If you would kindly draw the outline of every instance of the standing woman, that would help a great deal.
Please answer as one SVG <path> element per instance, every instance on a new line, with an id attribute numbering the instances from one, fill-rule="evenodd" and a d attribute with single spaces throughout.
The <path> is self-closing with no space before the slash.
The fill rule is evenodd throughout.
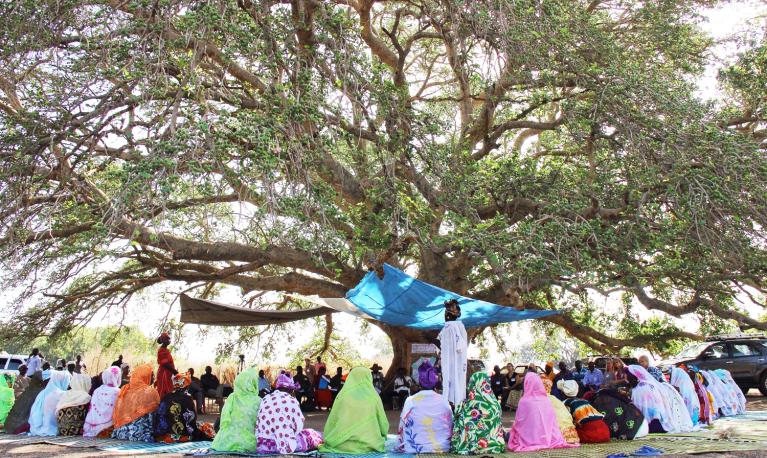
<path id="1" fill-rule="evenodd" d="M 163 332 L 157 339 L 157 343 L 161 345 L 157 354 L 158 371 L 155 386 L 159 395 L 161 400 L 168 394 L 173 392 L 174 388 L 172 378 L 177 373 L 171 353 L 167 346 L 172 342 L 167 332 Z"/>

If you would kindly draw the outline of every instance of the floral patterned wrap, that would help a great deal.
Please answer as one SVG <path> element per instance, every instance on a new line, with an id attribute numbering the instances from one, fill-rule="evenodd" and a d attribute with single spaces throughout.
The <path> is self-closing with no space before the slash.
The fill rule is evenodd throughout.
<path id="1" fill-rule="evenodd" d="M 501 407 L 499 401 L 493 394 L 488 374 L 480 372 L 472 374 L 469 384 L 469 396 L 456 408 L 451 441 L 453 452 L 463 454 L 475 453 L 480 454 L 497 454 L 505 452 L 505 445 L 501 420 Z"/>

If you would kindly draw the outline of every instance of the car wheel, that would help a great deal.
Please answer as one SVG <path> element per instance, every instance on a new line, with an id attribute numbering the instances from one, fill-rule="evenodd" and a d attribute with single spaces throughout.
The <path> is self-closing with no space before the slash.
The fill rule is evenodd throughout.
<path id="1" fill-rule="evenodd" d="M 760 377 L 759 386 L 758 388 L 761 393 L 763 396 L 767 396 L 767 370 L 764 370 Z"/>

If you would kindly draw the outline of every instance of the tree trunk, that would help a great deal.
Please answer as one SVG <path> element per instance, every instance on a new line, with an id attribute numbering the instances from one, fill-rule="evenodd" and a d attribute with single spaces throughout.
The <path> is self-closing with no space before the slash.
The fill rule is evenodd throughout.
<path id="1" fill-rule="evenodd" d="M 392 344 L 393 356 L 391 364 L 385 376 L 386 383 L 392 380 L 395 376 L 397 369 L 401 367 L 407 367 L 408 363 L 407 359 L 408 351 L 408 345 L 412 343 L 433 343 L 439 333 L 436 331 L 424 331 L 411 328 L 396 326 L 392 326 L 379 322 L 372 322 L 385 332 L 390 339 Z"/>

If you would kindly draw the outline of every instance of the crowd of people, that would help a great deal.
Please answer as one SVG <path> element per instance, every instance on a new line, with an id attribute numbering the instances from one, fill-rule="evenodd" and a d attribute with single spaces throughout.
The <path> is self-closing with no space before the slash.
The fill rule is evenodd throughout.
<path id="1" fill-rule="evenodd" d="M 205 375 L 198 380 L 193 377 L 193 370 L 181 374 L 176 370 L 168 347 L 171 339 L 165 332 L 158 339 L 158 369 L 147 363 L 131 369 L 121 356 L 94 378 L 87 375 L 87 368 L 80 357 L 69 363 L 58 361 L 54 370 L 37 349 L 33 349 L 25 365 L 20 366 L 18 376 L 4 375 L 5 386 L 0 388 L 0 424 L 5 432 L 18 434 L 23 433 L 42 436 L 62 436 L 107 437 L 136 441 L 153 442 L 158 441 L 171 443 L 195 440 L 211 440 L 215 435 L 213 424 L 197 422 L 197 412 L 201 410 L 202 402 L 193 398 L 198 391 L 212 397 L 223 397 L 225 393 L 208 366 Z"/>
<path id="2" fill-rule="evenodd" d="M 585 368 L 579 360 L 572 369 L 563 363 L 548 362 L 542 370 L 533 364 L 520 369 L 495 367 L 491 375 L 479 371 L 470 376 L 465 400 L 453 406 L 439 391 L 441 377 L 438 368 L 425 360 L 411 378 L 401 367 L 387 385 L 380 366 L 354 368 L 346 375 L 340 367 L 331 378 L 321 358 L 277 375 L 272 382 L 263 370 L 246 369 L 237 376 L 232 387 L 221 383 L 208 366 L 198 380 L 192 370 L 177 372 L 168 347 L 171 339 L 166 334 L 160 335 L 157 366 L 146 364 L 131 369 L 120 357 L 97 377 L 90 378 L 82 361 L 50 369 L 35 350 L 17 378 L 5 376 L 0 388 L 0 421 L 6 432 L 39 435 L 77 435 L 148 442 L 178 442 L 211 440 L 214 451 L 283 454 L 312 451 L 357 454 L 383 451 L 389 425 L 383 406 L 387 394 L 401 406 L 397 451 L 404 453 L 435 453 L 484 454 L 572 447 L 582 444 L 634 439 L 650 433 L 678 433 L 692 431 L 720 417 L 745 413 L 746 398 L 726 370 L 707 371 L 691 366 L 674 367 L 667 375 L 651 365 L 648 357 L 640 357 L 637 365 L 626 366 L 619 358 L 610 359 L 603 371 L 590 362 Z M 329 416 L 322 432 L 306 427 L 303 411 L 314 408 L 320 393 L 329 392 Z M 197 421 L 207 396 L 223 405 L 218 425 Z M 510 409 L 517 411 L 511 429 L 503 429 L 502 411 Z"/>

